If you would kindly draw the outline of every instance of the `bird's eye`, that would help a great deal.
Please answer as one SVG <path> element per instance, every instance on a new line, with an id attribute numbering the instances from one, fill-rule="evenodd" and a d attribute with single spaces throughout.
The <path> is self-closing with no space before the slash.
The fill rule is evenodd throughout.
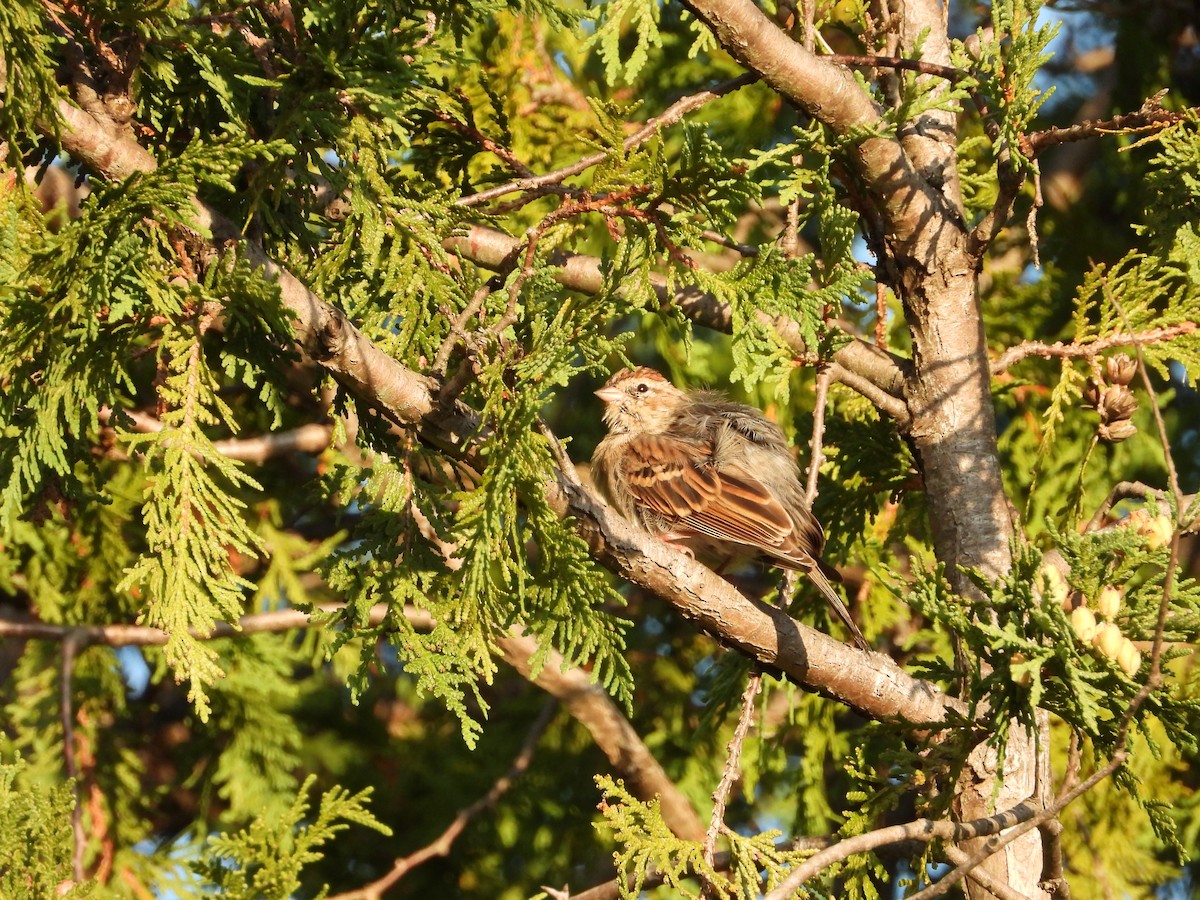
<path id="1" fill-rule="evenodd" d="M 636 390 L 638 394 L 645 394 L 649 390 L 649 386 L 646 382 L 637 383 Z"/>

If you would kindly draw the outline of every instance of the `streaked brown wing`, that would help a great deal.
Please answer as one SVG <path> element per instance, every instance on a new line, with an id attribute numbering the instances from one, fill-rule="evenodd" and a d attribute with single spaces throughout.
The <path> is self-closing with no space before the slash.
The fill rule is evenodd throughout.
<path id="1" fill-rule="evenodd" d="M 685 442 L 662 434 L 635 435 L 627 444 L 623 465 L 625 483 L 638 504 L 657 515 L 672 521 L 680 521 L 707 507 L 719 496 L 721 488 L 715 472 L 709 467 L 694 465 L 693 460 L 706 458 L 703 445 Z"/>
<path id="2" fill-rule="evenodd" d="M 792 532 L 793 522 L 784 507 L 752 475 L 732 469 L 718 470 L 707 463 L 712 449 L 702 442 L 690 442 L 668 435 L 640 435 L 630 442 L 625 468 L 625 478 L 630 491 L 645 508 L 671 522 L 673 530 L 766 549 L 779 547 Z"/>

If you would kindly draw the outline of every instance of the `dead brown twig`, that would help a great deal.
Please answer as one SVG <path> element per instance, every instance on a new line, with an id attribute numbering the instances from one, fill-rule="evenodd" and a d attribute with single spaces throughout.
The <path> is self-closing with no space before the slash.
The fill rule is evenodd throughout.
<path id="1" fill-rule="evenodd" d="M 703 845 L 703 859 L 710 868 L 714 862 L 715 843 L 724 826 L 724 813 L 733 785 L 741 776 L 740 761 L 742 748 L 754 720 L 754 704 L 762 683 L 762 673 L 754 670 L 750 675 L 743 693 L 740 715 L 732 737 L 727 747 L 727 758 L 719 784 L 713 795 L 713 809 Z"/>
<path id="2" fill-rule="evenodd" d="M 627 152 L 650 139 L 663 129 L 679 121 L 687 114 L 718 98 L 757 81 L 760 77 L 755 74 L 747 74 L 684 97 L 674 103 L 656 117 L 652 118 L 637 132 L 625 139 L 621 147 Z M 529 175 L 520 179 L 461 198 L 455 203 L 460 206 L 470 207 L 479 205 L 510 193 L 542 189 L 559 184 L 566 179 L 579 174 L 609 158 L 611 151 L 604 151 L 584 157 L 565 167 L 539 176 Z"/>
<path id="3" fill-rule="evenodd" d="M 1032 356 L 1044 358 L 1078 358 L 1090 360 L 1113 348 L 1168 341 L 1180 336 L 1194 333 L 1198 327 L 1196 322 L 1185 321 L 1173 325 L 1137 332 L 1120 332 L 1090 341 L 1045 343 L 1037 341 L 1029 341 L 1010 347 L 991 363 L 991 371 L 993 376 L 1004 372 L 1020 361 Z"/>
<path id="4" fill-rule="evenodd" d="M 488 791 L 476 801 L 460 810 L 449 825 L 435 840 L 409 855 L 396 859 L 391 871 L 382 877 L 358 889 L 335 895 L 328 900 L 377 900 L 409 872 L 434 857 L 448 855 L 456 839 L 476 816 L 494 806 L 531 764 L 536 745 L 550 724 L 558 708 L 557 700 L 550 699 L 543 707 L 508 770 L 496 780 Z"/>

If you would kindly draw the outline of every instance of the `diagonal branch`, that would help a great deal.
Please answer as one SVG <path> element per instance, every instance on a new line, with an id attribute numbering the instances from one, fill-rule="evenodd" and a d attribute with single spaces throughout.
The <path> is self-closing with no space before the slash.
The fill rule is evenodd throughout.
<path id="1" fill-rule="evenodd" d="M 903 431 L 909 418 L 903 395 L 906 362 L 862 340 L 855 339 L 834 354 L 830 372 L 834 379 L 865 396 L 882 412 L 891 417 Z M 653 277 L 654 288 L 662 304 L 675 306 L 695 323 L 727 333 L 732 329 L 732 308 L 712 295 L 686 284 L 671 285 L 665 277 Z M 520 240 L 496 230 L 482 226 L 471 226 L 466 233 L 443 242 L 447 249 L 484 268 L 495 269 L 502 267 L 520 247 Z M 551 255 L 549 262 L 556 267 L 554 278 L 567 289 L 593 294 L 605 289 L 605 279 L 600 258 L 562 252 Z M 798 358 L 811 357 L 811 350 L 805 345 L 794 320 L 758 313 L 759 320 L 773 328 Z"/>
<path id="2" fill-rule="evenodd" d="M 650 119 L 636 132 L 625 139 L 622 146 L 628 151 L 650 139 L 660 131 L 676 123 L 687 114 L 711 101 L 757 81 L 757 75 L 747 74 L 679 99 L 659 115 Z M 582 158 L 571 164 L 555 171 L 536 176 L 531 175 L 460 198 L 455 205 L 466 207 L 476 206 L 510 193 L 521 191 L 534 191 L 558 184 L 603 162 L 611 156 L 611 152 L 599 152 Z"/>
<path id="3" fill-rule="evenodd" d="M 516 626 L 496 641 L 506 661 L 522 675 L 557 699 L 577 721 L 584 726 L 635 795 L 644 799 L 657 797 L 664 822 L 679 838 L 698 841 L 704 836 L 704 826 L 690 801 L 669 777 L 630 722 L 604 690 L 591 680 L 587 672 L 578 668 L 565 668 L 562 656 L 552 649 L 546 656 L 537 676 L 533 678 L 532 663 L 538 649 L 537 641 Z"/>
<path id="4" fill-rule="evenodd" d="M 545 485 L 550 506 L 561 516 L 569 518 L 600 561 L 627 580 L 654 593 L 726 645 L 743 652 L 771 672 L 844 703 L 871 718 L 906 721 L 920 728 L 965 715 L 965 707 L 930 683 L 913 678 L 888 657 L 855 650 L 789 617 L 783 610 L 750 601 L 715 573 L 634 527 L 560 475 Z M 344 317 L 242 235 L 222 214 L 196 199 L 197 223 L 219 242 L 236 242 L 243 256 L 279 286 L 282 303 L 295 314 L 294 329 L 297 345 L 322 365 L 352 394 L 375 407 L 396 425 L 419 428 L 428 440 L 452 454 L 466 454 L 479 419 L 463 405 L 444 410 L 435 403 L 436 381 L 412 371 L 382 351 Z M 83 111 L 63 101 L 58 109 L 64 125 L 60 135 L 64 149 L 89 163 L 99 174 L 118 179 L 155 169 L 155 160 L 133 140 L 115 135 Z"/>
<path id="5" fill-rule="evenodd" d="M 961 842 L 971 838 L 997 834 L 1001 831 L 1032 821 L 1041 811 L 1036 803 L 1028 801 L 1003 812 L 968 822 L 958 823 L 946 820 L 919 819 L 903 824 L 885 827 L 841 841 L 819 852 L 798 865 L 776 889 L 766 895 L 766 900 L 784 900 L 794 895 L 799 888 L 826 868 L 853 855 L 867 852 L 891 845 L 912 842 L 928 843 L 937 840 Z"/>
<path id="6" fill-rule="evenodd" d="M 567 666 L 562 655 L 552 649 L 544 654 L 541 670 L 533 677 L 533 661 L 538 652 L 538 642 L 516 625 L 495 639 L 504 660 L 527 679 L 556 699 L 587 731 L 635 794 L 644 799 L 658 798 L 664 821 L 682 839 L 701 840 L 705 828 L 691 803 L 668 776 L 625 715 L 583 669 Z M 72 725 L 68 718 L 70 671 L 69 663 L 83 646 L 100 645 L 112 647 L 165 645 L 169 636 L 164 630 L 149 626 L 120 624 L 106 625 L 64 625 L 0 619 L 0 638 L 19 640 L 51 640 L 63 643 L 63 725 L 69 739 Z M 198 641 L 240 637 L 254 634 L 282 632 L 319 626 L 324 619 L 295 608 L 246 615 L 235 625 L 220 622 L 210 633 L 193 632 Z M 402 612 L 416 629 L 432 630 L 433 618 L 424 611 L 407 605 Z M 366 625 L 379 626 L 386 620 L 390 607 L 378 603 L 370 609 Z M 67 740 L 68 776 L 75 777 L 73 743 Z M 318 604 L 316 611 L 327 614 L 343 609 L 343 603 Z"/>
<path id="7" fill-rule="evenodd" d="M 536 745 L 552 721 L 558 705 L 556 701 L 550 699 L 538 716 L 508 770 L 496 780 L 488 791 L 473 803 L 459 811 L 450 824 L 434 841 L 411 854 L 396 860 L 391 870 L 384 876 L 359 889 L 335 895 L 329 900 L 378 900 L 409 872 L 433 858 L 448 855 L 455 841 L 475 817 L 494 806 L 530 766 Z"/>
<path id="8" fill-rule="evenodd" d="M 927 226 L 932 217 L 958 214 L 948 209 L 945 198 L 927 182 L 896 140 L 871 134 L 873 128 L 880 123 L 882 111 L 858 83 L 848 68 L 831 63 L 795 42 L 750 0 L 684 0 L 684 5 L 709 27 L 722 47 L 747 68 L 760 74 L 768 86 L 840 135 L 851 136 L 857 141 L 850 156 L 888 223 L 890 232 L 902 242 L 910 240 Z"/>

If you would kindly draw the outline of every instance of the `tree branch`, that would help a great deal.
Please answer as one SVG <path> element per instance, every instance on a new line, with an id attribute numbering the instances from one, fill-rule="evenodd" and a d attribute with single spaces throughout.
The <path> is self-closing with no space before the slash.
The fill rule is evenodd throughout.
<path id="1" fill-rule="evenodd" d="M 1057 342 L 1052 344 L 1036 341 L 1029 341 L 1010 347 L 991 363 L 992 376 L 1005 372 L 1017 363 L 1031 356 L 1046 358 L 1076 358 L 1091 359 L 1108 350 L 1118 347 L 1168 341 L 1180 336 L 1195 333 L 1198 323 L 1186 321 L 1174 325 L 1151 329 L 1138 333 L 1128 333 L 1120 332 L 1101 338 L 1084 342 Z"/>
<path id="2" fill-rule="evenodd" d="M 841 135 L 868 133 L 881 118 L 881 110 L 857 82 L 849 69 L 829 62 L 794 41 L 749 0 L 685 0 L 684 5 L 710 28 L 723 48 L 751 71 L 758 72 L 769 86 Z M 946 198 L 921 175 L 897 141 L 881 137 L 864 137 L 857 142 L 852 155 L 854 163 L 898 241 L 906 242 L 926 228 L 932 219 L 949 215 L 961 221 L 961 215 L 946 205 Z"/>
<path id="3" fill-rule="evenodd" d="M 360 398 L 370 398 L 378 409 L 390 412 L 398 422 L 411 422 L 433 410 L 429 380 L 401 366 L 364 336 L 339 310 L 327 304 L 288 271 L 269 258 L 261 247 L 248 240 L 229 219 L 201 200 L 194 199 L 196 228 L 208 233 L 217 247 L 227 242 L 237 245 L 242 256 L 278 285 L 282 304 L 293 313 L 294 338 L 303 352 L 326 368 L 343 386 Z M 158 165 L 152 156 L 133 139 L 115 135 L 95 118 L 66 101 L 60 101 L 57 110 L 63 125 L 59 135 L 64 149 L 109 179 L 120 180 L 154 171 Z"/>
<path id="4" fill-rule="evenodd" d="M 873 851 L 885 846 L 910 842 L 928 843 L 937 840 L 959 842 L 988 835 L 993 835 L 1022 823 L 1031 821 L 1040 811 L 1036 803 L 1027 801 L 1006 811 L 967 822 L 957 823 L 946 820 L 919 819 L 908 823 L 886 827 L 841 841 L 819 852 L 796 867 L 775 890 L 767 894 L 764 900 L 786 900 L 808 881 L 830 866 L 855 854 Z"/>
<path id="5" fill-rule="evenodd" d="M 743 652 L 771 671 L 840 701 L 874 719 L 902 719 L 922 728 L 965 713 L 965 707 L 930 683 L 913 678 L 889 658 L 856 650 L 796 621 L 781 610 L 749 601 L 727 582 L 694 560 L 641 532 L 597 502 L 580 486 L 559 481 L 546 484 L 548 500 L 561 516 L 570 516 L 599 559 L 629 581 L 656 594 L 726 644 Z M 412 371 L 382 351 L 345 318 L 238 232 L 223 216 L 197 200 L 197 225 L 210 230 L 218 241 L 237 241 L 245 258 L 278 284 L 284 304 L 294 313 L 296 342 L 359 399 L 371 404 L 400 426 L 420 427 L 427 438 L 450 453 L 463 453 L 479 422 L 467 407 L 437 408 L 434 381 Z M 79 109 L 63 101 L 59 108 L 65 126 L 60 135 L 64 148 L 87 162 L 102 175 L 117 179 L 154 170 L 155 160 L 133 140 L 114 136 Z"/>
<path id="6" fill-rule="evenodd" d="M 538 650 L 538 642 L 517 625 L 495 639 L 505 661 L 524 677 L 559 701 L 586 729 L 635 794 L 644 799 L 658 797 L 664 821 L 682 839 L 701 840 L 705 829 L 693 806 L 671 780 L 626 717 L 607 694 L 591 680 L 588 673 L 576 667 L 566 667 L 564 658 L 551 648 L 544 656 L 543 665 L 535 678 L 532 674 L 532 662 Z M 161 629 L 135 625 L 59 625 L 37 622 L 17 622 L 0 619 L 0 638 L 53 640 L 63 642 L 65 684 L 69 682 L 67 647 L 74 647 L 69 659 L 83 646 L 100 645 L 112 647 L 165 645 L 169 635 Z M 246 615 L 235 625 L 220 623 L 208 634 L 192 632 L 197 640 L 211 640 L 308 628 L 317 624 L 309 613 L 291 609 Z M 403 615 L 418 629 L 431 630 L 435 624 L 432 617 L 424 611 L 407 605 Z M 368 613 L 367 626 L 378 626 L 385 621 L 390 608 L 385 604 L 375 604 Z M 322 613 L 333 613 L 345 608 L 341 603 L 326 603 L 315 608 Z M 68 742 L 68 777 L 74 777 L 72 751 Z M 69 694 L 63 693 L 64 710 L 69 709 Z M 64 718 L 64 729 L 69 739 L 71 727 Z"/>
<path id="7" fill-rule="evenodd" d="M 727 759 L 717 788 L 712 795 L 713 807 L 708 828 L 703 839 L 703 859 L 709 866 L 713 866 L 715 842 L 724 824 L 724 815 L 729 796 L 734 784 L 741 774 L 740 765 L 741 750 L 754 720 L 754 702 L 761 687 L 762 679 L 761 673 L 754 671 L 750 675 L 743 693 L 741 710 L 734 733 L 727 746 Z"/>
<path id="8" fill-rule="evenodd" d="M 622 145 L 626 152 L 645 142 L 662 130 L 676 123 L 689 113 L 716 99 L 757 81 L 758 75 L 746 74 L 704 90 L 681 98 L 666 109 L 658 116 L 650 119 L 636 132 L 625 139 Z M 561 182 L 603 162 L 611 156 L 611 152 L 599 152 L 582 158 L 567 166 L 542 175 L 525 177 L 460 198 L 456 202 L 456 206 L 473 207 L 507 194 L 522 191 L 535 191 Z"/>
<path id="9" fill-rule="evenodd" d="M 1200 111 L 1200 106 L 1180 111 L 1165 110 L 1160 102 L 1167 92 L 1163 90 L 1146 100 L 1139 110 L 1107 119 L 1086 121 L 1066 127 L 1053 127 L 1028 135 L 1029 146 L 1036 155 L 1051 146 L 1085 140 L 1109 134 L 1150 131 L 1156 131 L 1186 120 Z"/>
<path id="10" fill-rule="evenodd" d="M 233 438 L 214 441 L 212 445 L 215 451 L 228 458 L 240 461 L 261 464 L 272 458 L 296 452 L 318 454 L 328 448 L 333 432 L 333 425 L 309 423 L 290 430 L 271 433 L 249 438 Z M 124 410 L 122 414 L 133 420 L 133 430 L 140 433 L 157 433 L 163 429 L 163 423 L 153 416 L 138 410 Z M 111 421 L 112 411 L 107 408 L 102 408 L 99 415 L 100 422 L 106 423 Z"/>
<path id="11" fill-rule="evenodd" d="M 328 900 L 377 900 L 409 872 L 432 858 L 448 855 L 455 841 L 474 817 L 494 806 L 530 766 L 537 743 L 551 722 L 558 706 L 557 701 L 551 700 L 546 703 L 525 739 L 519 752 L 506 772 L 498 778 L 487 792 L 473 803 L 459 811 L 450 824 L 434 841 L 411 854 L 396 860 L 391 871 L 384 876 L 359 889 L 335 895 Z"/>
<path id="12" fill-rule="evenodd" d="M 902 396 L 906 363 L 863 340 L 855 339 L 834 354 L 833 378 L 865 396 L 902 428 L 908 423 L 908 413 Z M 732 328 L 732 309 L 726 304 L 690 285 L 671 287 L 665 277 L 653 277 L 654 289 L 663 304 L 675 306 L 696 323 L 728 334 Z M 519 239 L 483 226 L 471 226 L 466 234 L 448 239 L 444 244 L 447 249 L 484 268 L 496 269 L 502 266 L 520 246 Z M 568 289 L 594 294 L 605 288 L 600 258 L 575 254 L 557 253 L 550 256 L 550 263 L 557 268 L 554 278 Z M 759 322 L 772 326 L 798 358 L 811 357 L 811 349 L 804 344 L 795 322 L 787 318 L 758 313 Z"/>

